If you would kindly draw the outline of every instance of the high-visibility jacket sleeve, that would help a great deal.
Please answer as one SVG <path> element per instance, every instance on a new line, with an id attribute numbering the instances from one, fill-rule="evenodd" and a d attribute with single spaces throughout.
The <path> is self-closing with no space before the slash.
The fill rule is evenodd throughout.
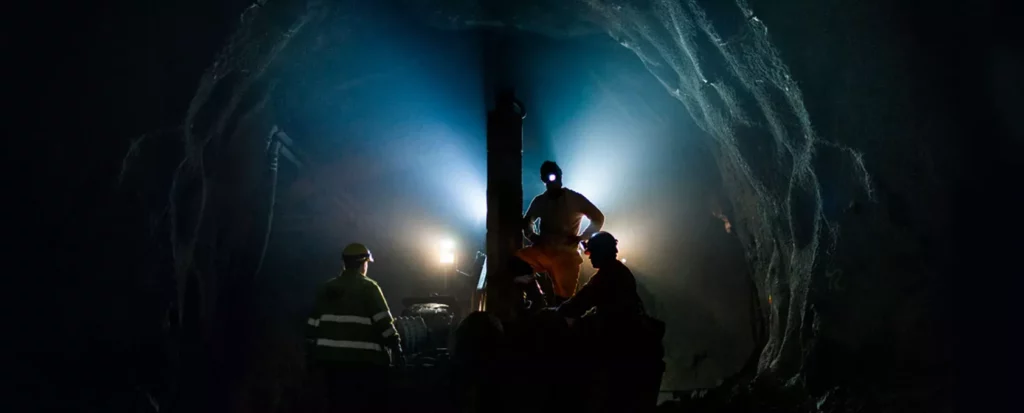
<path id="1" fill-rule="evenodd" d="M 325 314 L 326 299 L 326 290 L 330 286 L 326 285 L 321 287 L 317 293 L 314 303 L 313 308 L 309 311 L 309 315 L 306 321 L 305 332 L 305 337 L 307 350 L 311 351 L 311 348 L 315 346 L 318 335 L 317 329 L 319 325 L 319 321 L 322 315 Z"/>
<path id="2" fill-rule="evenodd" d="M 400 337 L 394 323 L 394 319 L 384 296 L 379 286 L 374 283 L 368 292 L 369 300 L 369 314 L 372 314 L 371 318 L 375 331 L 379 333 L 380 341 L 382 345 L 395 349 L 400 349 Z"/>

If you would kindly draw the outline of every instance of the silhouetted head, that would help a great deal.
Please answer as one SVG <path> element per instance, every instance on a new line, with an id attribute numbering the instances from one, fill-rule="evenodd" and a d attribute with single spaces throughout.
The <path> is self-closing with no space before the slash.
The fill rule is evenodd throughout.
<path id="1" fill-rule="evenodd" d="M 365 245 L 357 243 L 352 243 L 345 247 L 342 254 L 343 261 L 345 269 L 356 270 L 364 275 L 367 273 L 368 263 L 373 262 L 373 258 L 371 252 Z"/>
<path id="2" fill-rule="evenodd" d="M 586 252 L 594 268 L 600 268 L 610 262 L 616 261 L 617 257 L 617 241 L 610 233 L 601 231 L 592 235 L 586 245 Z"/>
<path id="3" fill-rule="evenodd" d="M 541 179 L 545 184 L 549 191 L 557 190 L 562 188 L 562 170 L 554 161 L 545 161 L 541 166 L 540 171 Z"/>

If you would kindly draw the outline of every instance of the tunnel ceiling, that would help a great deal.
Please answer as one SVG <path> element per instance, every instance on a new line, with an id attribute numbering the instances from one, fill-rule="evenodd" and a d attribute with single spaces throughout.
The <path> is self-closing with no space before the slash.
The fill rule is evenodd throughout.
<path id="1" fill-rule="evenodd" d="M 434 28 L 453 30 L 500 28 L 533 32 L 556 37 L 565 37 L 606 33 L 593 10 L 581 1 L 532 0 L 517 2 L 494 2 L 475 0 L 399 0 L 399 4 L 412 15 Z"/>
<path id="2" fill-rule="evenodd" d="M 942 122 L 917 123 L 910 108 L 934 105 L 938 111 L 942 101 L 912 85 L 925 80 L 912 78 L 911 43 L 887 27 L 872 27 L 870 21 L 896 13 L 883 2 L 828 4 L 801 2 L 767 6 L 761 1 L 541 1 L 500 2 L 400 0 L 401 5 L 431 26 L 452 31 L 499 27 L 558 36 L 607 34 L 634 54 L 707 136 L 726 188 L 723 209 L 744 246 L 757 294 L 754 301 L 765 327 L 759 344 L 764 347 L 754 365 L 759 381 L 774 383 L 834 383 L 838 376 L 866 368 L 883 370 L 897 364 L 929 365 L 944 360 L 944 350 L 934 350 L 941 310 L 936 298 L 945 286 L 943 253 L 948 247 L 938 235 L 948 225 L 944 208 L 935 204 L 946 196 L 941 183 L 950 172 L 936 166 L 948 160 Z M 205 180 L 201 161 L 215 144 L 261 139 L 269 124 L 260 118 L 280 79 L 333 44 L 346 41 L 346 24 L 359 24 L 344 2 L 265 1 L 247 9 L 238 30 L 202 80 L 183 123 L 186 159 L 175 180 Z M 178 235 L 179 257 L 194 256 L 201 230 Z M 197 263 L 186 259 L 178 261 L 179 275 Z M 845 13 L 831 13 L 829 7 L 842 7 Z M 902 90 L 882 96 L 878 91 Z"/>

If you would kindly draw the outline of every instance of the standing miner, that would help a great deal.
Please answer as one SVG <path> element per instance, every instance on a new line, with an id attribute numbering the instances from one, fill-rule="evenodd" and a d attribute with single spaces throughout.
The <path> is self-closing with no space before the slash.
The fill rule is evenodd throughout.
<path id="1" fill-rule="evenodd" d="M 524 217 L 524 230 L 533 245 L 518 251 L 517 256 L 531 265 L 536 273 L 547 273 L 553 285 L 555 305 L 563 302 L 574 295 L 580 275 L 582 260 L 579 251 L 580 242 L 601 230 L 604 223 L 604 214 L 582 194 L 562 186 L 562 171 L 555 162 L 547 161 L 541 165 L 540 176 L 546 187 L 546 191 L 533 199 Z M 590 224 L 580 235 L 580 226 L 584 216 L 590 220 Z M 529 277 L 517 277 L 516 282 L 523 284 L 530 283 Z M 533 231 L 537 219 L 540 219 L 540 234 Z"/>
<path id="2" fill-rule="evenodd" d="M 347 246 L 342 252 L 344 268 L 341 274 L 329 280 L 317 293 L 313 310 L 307 322 L 307 355 L 310 369 L 327 395 L 323 400 L 330 412 L 378 410 L 386 401 L 388 368 L 393 356 L 399 365 L 404 363 L 399 336 L 387 303 L 378 284 L 366 276 L 369 263 L 374 261 L 366 245 L 355 243 Z"/>

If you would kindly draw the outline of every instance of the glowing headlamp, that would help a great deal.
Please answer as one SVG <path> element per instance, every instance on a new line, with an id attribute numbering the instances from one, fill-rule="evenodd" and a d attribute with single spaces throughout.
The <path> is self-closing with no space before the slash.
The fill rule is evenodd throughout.
<path id="1" fill-rule="evenodd" d="M 548 178 L 547 176 L 548 182 L 555 182 L 555 181 L 557 178 L 556 174 L 552 174 L 554 173 L 550 174 L 549 173 Z"/>

